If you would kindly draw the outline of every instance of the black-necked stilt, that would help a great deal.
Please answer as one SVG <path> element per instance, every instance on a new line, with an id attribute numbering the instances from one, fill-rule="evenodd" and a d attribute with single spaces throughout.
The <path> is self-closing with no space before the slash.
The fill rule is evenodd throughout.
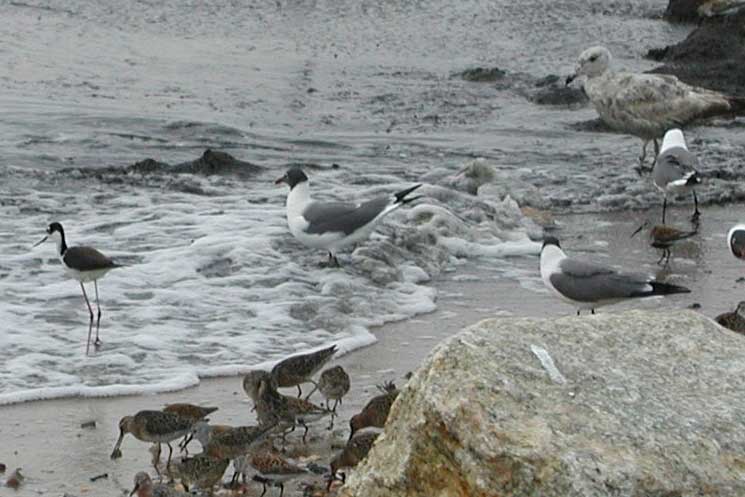
<path id="1" fill-rule="evenodd" d="M 394 194 L 381 196 L 362 203 L 332 202 L 318 202 L 311 199 L 307 176 L 299 167 L 293 167 L 287 171 L 285 175 L 275 181 L 276 185 L 284 181 L 290 188 L 286 203 L 288 225 L 291 232 L 295 238 L 308 247 L 323 249 L 329 252 L 329 263 L 338 266 L 337 251 L 351 244 L 368 238 L 380 220 L 386 215 L 403 205 L 411 202 L 421 197 L 406 197 L 422 185 L 420 184 Z"/>
<path id="2" fill-rule="evenodd" d="M 575 306 L 579 315 L 581 310 L 590 310 L 594 314 L 595 308 L 616 303 L 633 298 L 691 292 L 685 287 L 659 282 L 644 274 L 619 272 L 612 267 L 588 262 L 568 257 L 560 247 L 558 239 L 548 236 L 544 241 L 540 261 L 540 270 L 542 279 L 546 287 L 557 296 Z"/>
<path id="3" fill-rule="evenodd" d="M 96 339 L 94 343 L 97 347 L 100 343 L 98 326 L 100 325 L 101 313 L 97 284 L 97 280 L 113 269 L 121 266 L 94 248 L 83 246 L 67 247 L 63 226 L 59 222 L 52 222 L 47 229 L 47 235 L 33 246 L 36 247 L 51 237 L 57 243 L 57 253 L 67 274 L 80 283 L 83 295 L 90 314 L 90 323 L 93 324 L 94 314 L 85 290 L 83 283 L 93 281 L 96 293 L 97 319 L 96 323 L 97 327 Z M 89 329 L 88 346 L 90 345 L 90 331 Z"/>
<path id="4" fill-rule="evenodd" d="M 653 179 L 655 184 L 664 194 L 662 218 L 662 224 L 665 225 L 665 216 L 668 193 L 676 194 L 691 191 L 694 199 L 694 212 L 691 219 L 696 222 L 700 215 L 698 208 L 698 201 L 694 187 L 702 181 L 696 169 L 698 165 L 698 159 L 687 148 L 683 134 L 680 129 L 672 129 L 665 133 L 661 149 L 653 167 Z"/>

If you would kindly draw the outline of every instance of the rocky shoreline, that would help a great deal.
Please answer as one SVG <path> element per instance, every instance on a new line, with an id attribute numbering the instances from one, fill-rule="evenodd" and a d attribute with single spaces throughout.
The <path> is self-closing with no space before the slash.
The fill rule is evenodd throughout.
<path id="1" fill-rule="evenodd" d="M 413 376 L 394 405 L 384 431 L 367 458 L 339 494 L 346 497 L 445 496 L 634 496 L 670 495 L 727 496 L 745 493 L 745 433 L 742 414 L 745 389 L 744 337 L 723 328 L 696 312 L 628 311 L 623 313 L 553 319 L 507 318 L 486 320 L 466 329 L 437 347 Z"/>

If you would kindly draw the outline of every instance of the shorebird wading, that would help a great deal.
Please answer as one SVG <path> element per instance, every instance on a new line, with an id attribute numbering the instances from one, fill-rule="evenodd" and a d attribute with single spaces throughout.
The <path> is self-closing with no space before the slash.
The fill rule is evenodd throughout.
<path id="1" fill-rule="evenodd" d="M 417 200 L 420 196 L 406 197 L 422 185 L 419 184 L 389 196 L 381 196 L 359 204 L 347 202 L 319 202 L 311 199 L 308 178 L 300 168 L 292 167 L 280 178 L 275 181 L 276 185 L 283 182 L 291 188 L 287 197 L 286 206 L 288 226 L 293 236 L 307 247 L 328 250 L 330 264 L 339 265 L 336 255 L 339 250 L 354 243 L 367 239 L 381 219 L 404 204 Z"/>
<path id="2" fill-rule="evenodd" d="M 546 287 L 559 298 L 575 306 L 579 316 L 581 310 L 590 310 L 594 314 L 595 308 L 620 302 L 628 299 L 678 293 L 690 293 L 690 290 L 684 287 L 658 282 L 645 274 L 620 272 L 609 266 L 592 263 L 568 257 L 560 247 L 558 239 L 548 236 L 544 241 L 540 261 L 541 277 Z"/>
<path id="3" fill-rule="evenodd" d="M 83 283 L 93 281 L 95 290 L 97 311 L 96 330 L 96 338 L 94 343 L 97 347 L 100 343 L 98 326 L 100 325 L 101 313 L 97 280 L 103 277 L 111 270 L 121 266 L 94 248 L 85 246 L 79 246 L 67 247 L 64 230 L 61 224 L 53 221 L 47 228 L 47 235 L 33 246 L 36 247 L 48 239 L 53 239 L 56 243 L 58 256 L 67 274 L 79 282 L 90 316 L 91 326 L 94 319 L 94 314 L 85 290 Z M 90 330 L 89 328 L 88 347 L 90 344 Z"/>

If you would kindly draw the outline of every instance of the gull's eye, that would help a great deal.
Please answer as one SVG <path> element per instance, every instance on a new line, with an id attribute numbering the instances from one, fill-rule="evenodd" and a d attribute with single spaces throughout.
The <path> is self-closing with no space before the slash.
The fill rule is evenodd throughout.
<path id="1" fill-rule="evenodd" d="M 593 62 L 597 60 L 599 56 L 599 55 L 596 54 L 596 55 L 591 56 L 588 60 L 591 62 Z"/>

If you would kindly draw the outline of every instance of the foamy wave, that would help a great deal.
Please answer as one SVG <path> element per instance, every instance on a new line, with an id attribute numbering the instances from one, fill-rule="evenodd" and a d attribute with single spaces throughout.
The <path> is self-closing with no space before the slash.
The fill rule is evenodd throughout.
<path id="1" fill-rule="evenodd" d="M 0 336 L 0 404 L 72 396 L 114 396 L 178 390 L 196 385 L 200 378 L 240 374 L 258 367 L 267 367 L 290 354 L 336 344 L 340 354 L 375 343 L 370 328 L 436 310 L 437 288 L 430 283 L 442 270 L 455 267 L 461 258 L 480 257 L 484 260 L 536 253 L 536 245 L 527 238 L 529 223 L 511 198 L 487 199 L 429 183 L 420 190 L 425 198 L 390 215 L 368 241 L 341 255 L 342 269 L 321 268 L 326 254 L 300 246 L 287 231 L 284 209 L 285 190 L 273 188 L 274 173 L 260 173 L 250 180 L 233 177 L 180 176 L 222 193 L 211 196 L 139 185 L 115 184 L 86 175 L 33 174 L 33 188 L 25 187 L 21 172 L 13 171 L 15 188 L 0 210 L 0 247 L 3 251 L 0 321 L 6 329 Z M 127 265 L 108 274 L 99 284 L 103 315 L 100 332 L 103 348 L 91 356 L 84 356 L 89 319 L 77 283 L 65 277 L 50 243 L 31 249 L 52 219 L 64 223 L 70 244 L 90 244 Z M 312 179 L 327 183 L 341 196 L 365 198 L 409 186 L 392 176 L 372 176 L 382 186 L 348 186 L 344 171 L 315 172 Z M 81 190 L 85 184 L 86 196 L 64 193 Z"/>

